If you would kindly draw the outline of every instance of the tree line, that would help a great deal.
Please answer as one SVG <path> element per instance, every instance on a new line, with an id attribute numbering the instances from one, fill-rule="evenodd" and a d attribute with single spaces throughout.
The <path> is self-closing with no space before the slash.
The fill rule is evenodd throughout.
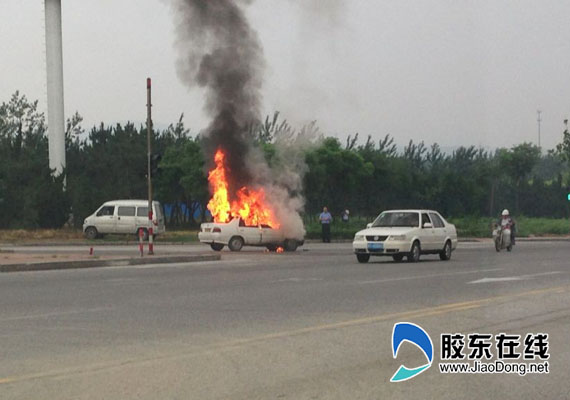
<path id="1" fill-rule="evenodd" d="M 508 208 L 516 215 L 551 217 L 569 217 L 568 186 L 570 182 L 570 135 L 566 126 L 560 145 L 545 153 L 533 144 L 523 143 L 508 149 L 486 150 L 472 146 L 460 147 L 447 154 L 436 144 L 428 145 L 411 141 L 400 150 L 389 135 L 375 142 L 370 135 L 364 141 L 357 135 L 349 135 L 345 142 L 323 135 L 313 122 L 296 131 L 276 113 L 249 128 L 253 145 L 261 151 L 270 165 L 277 167 L 285 161 L 281 147 L 288 147 L 304 165 L 303 187 L 305 218 L 313 219 L 325 205 L 336 215 L 349 208 L 351 215 L 373 216 L 389 208 L 433 208 L 450 217 L 475 216 L 495 216 L 504 208 Z M 111 199 L 147 198 L 147 174 L 146 127 L 132 124 L 99 125 L 84 133 L 78 113 L 67 121 L 66 138 L 67 165 L 63 175 L 55 177 L 49 168 L 45 116 L 37 110 L 39 105 L 17 92 L 0 106 L 0 228 L 58 228 L 67 223 L 76 227 L 102 203 Z M 206 218 L 205 204 L 210 200 L 201 135 L 192 135 L 180 117 L 179 121 L 161 130 L 153 129 L 153 182 L 155 199 L 168 206 L 167 225 L 171 227 L 195 227 Z"/>

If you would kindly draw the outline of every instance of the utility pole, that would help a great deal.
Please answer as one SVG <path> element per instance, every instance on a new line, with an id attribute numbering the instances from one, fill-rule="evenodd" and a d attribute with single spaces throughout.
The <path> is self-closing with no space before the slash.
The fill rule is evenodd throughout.
<path id="1" fill-rule="evenodd" d="M 537 110 L 537 115 L 538 133 L 538 146 L 540 149 L 541 145 L 541 121 L 542 123 L 541 115 L 542 111 L 541 110 Z"/>
<path id="2" fill-rule="evenodd" d="M 148 193 L 148 213 L 149 223 L 148 234 L 149 246 L 148 255 L 154 255 L 153 246 L 153 218 L 152 195 L 151 163 L 152 151 L 151 143 L 152 127 L 151 109 L 152 105 L 151 100 L 151 78 L 147 78 L 147 171 Z"/>
<path id="3" fill-rule="evenodd" d="M 55 176 L 60 175 L 66 166 L 65 149 L 65 130 L 64 107 L 63 72 L 62 29 L 61 0 L 45 0 L 45 23 L 46 57 L 47 97 L 49 164 L 50 169 L 55 170 Z"/>

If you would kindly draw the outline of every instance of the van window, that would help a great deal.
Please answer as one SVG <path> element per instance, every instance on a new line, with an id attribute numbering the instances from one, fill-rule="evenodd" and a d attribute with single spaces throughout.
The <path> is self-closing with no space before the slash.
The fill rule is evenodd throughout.
<path id="1" fill-rule="evenodd" d="M 148 217 L 148 207 L 138 207 L 137 210 L 137 217 Z"/>
<path id="2" fill-rule="evenodd" d="M 135 216 L 135 207 L 124 206 L 120 206 L 119 208 L 118 206 L 118 215 L 121 216 Z"/>
<path id="3" fill-rule="evenodd" d="M 104 206 L 98 211 L 96 215 L 99 216 L 110 216 L 114 215 L 114 206 Z"/>

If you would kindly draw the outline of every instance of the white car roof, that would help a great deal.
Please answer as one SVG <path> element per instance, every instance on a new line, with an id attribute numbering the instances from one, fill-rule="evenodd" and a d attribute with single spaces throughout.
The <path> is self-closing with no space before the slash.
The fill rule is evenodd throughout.
<path id="1" fill-rule="evenodd" d="M 381 212 L 407 212 L 426 213 L 430 213 L 430 212 L 440 214 L 436 211 L 427 209 L 399 209 L 395 210 L 385 210 Z"/>

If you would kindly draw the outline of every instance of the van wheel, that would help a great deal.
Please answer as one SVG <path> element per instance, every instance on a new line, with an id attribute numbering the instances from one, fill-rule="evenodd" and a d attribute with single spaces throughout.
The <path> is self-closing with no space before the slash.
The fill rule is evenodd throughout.
<path id="1" fill-rule="evenodd" d="M 273 252 L 275 252 L 277 250 L 278 246 L 276 245 L 267 245 L 266 247 L 268 251 Z"/>
<path id="2" fill-rule="evenodd" d="M 238 236 L 235 236 L 231 238 L 228 244 L 229 249 L 232 251 L 240 251 L 242 248 L 244 244 L 244 242 L 242 238 Z"/>
<path id="3" fill-rule="evenodd" d="M 86 229 L 84 233 L 86 238 L 92 240 L 96 239 L 99 235 L 97 229 L 94 227 L 91 226 L 87 228 Z"/>
<path id="4" fill-rule="evenodd" d="M 217 251 L 221 251 L 223 249 L 224 245 L 220 243 L 211 243 L 210 245 L 212 249 L 212 250 Z"/>

